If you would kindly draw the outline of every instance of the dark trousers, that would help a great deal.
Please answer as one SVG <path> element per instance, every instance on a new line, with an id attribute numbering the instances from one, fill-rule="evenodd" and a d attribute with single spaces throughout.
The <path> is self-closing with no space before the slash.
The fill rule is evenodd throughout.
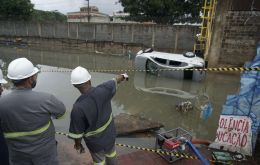
<path id="1" fill-rule="evenodd" d="M 9 157 L 8 150 L 3 134 L 1 128 L 0 129 L 0 161 L 1 165 L 9 165 Z"/>
<path id="2" fill-rule="evenodd" d="M 13 153 L 10 147 L 10 165 L 58 165 L 57 153 L 57 149 L 56 145 L 53 145 L 50 149 L 44 152 L 38 154 L 34 156 L 33 156 L 26 154 L 14 151 Z"/>

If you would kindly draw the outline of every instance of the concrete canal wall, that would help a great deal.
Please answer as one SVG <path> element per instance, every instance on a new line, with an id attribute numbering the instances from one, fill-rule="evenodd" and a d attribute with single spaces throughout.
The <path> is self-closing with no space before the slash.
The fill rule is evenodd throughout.
<path id="1" fill-rule="evenodd" d="M 123 46 L 130 45 L 138 45 L 144 47 L 153 47 L 156 49 L 171 52 L 175 52 L 192 51 L 195 41 L 195 37 L 199 30 L 198 26 L 179 25 L 173 26 L 168 26 L 140 24 L 122 24 L 100 23 L 48 23 L 26 22 L 0 22 L 0 36 L 5 38 L 12 37 L 21 37 L 32 44 L 41 42 L 41 45 L 45 45 L 45 42 L 54 44 L 54 45 L 68 43 L 82 47 L 88 47 L 91 49 L 97 49 L 97 46 L 104 47 L 123 44 Z M 94 46 L 89 43 L 96 43 Z M 120 45 L 118 48 L 123 49 Z"/>

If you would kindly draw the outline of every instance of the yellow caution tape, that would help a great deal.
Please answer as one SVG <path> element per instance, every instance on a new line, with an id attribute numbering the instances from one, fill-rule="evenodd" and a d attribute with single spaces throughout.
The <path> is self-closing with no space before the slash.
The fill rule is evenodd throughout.
<path id="1" fill-rule="evenodd" d="M 91 72 L 142 72 L 167 71 L 204 71 L 227 72 L 245 71 L 260 71 L 260 67 L 248 67 L 250 68 L 242 67 L 232 67 L 228 68 L 189 68 L 183 69 L 179 68 L 171 69 L 170 68 L 164 69 L 146 70 L 134 69 L 97 69 L 93 70 L 91 69 L 87 69 Z M 40 69 L 40 72 L 70 72 L 73 70 L 71 69 Z M 1 70 L 5 72 L 8 70 Z"/>
<path id="2" fill-rule="evenodd" d="M 183 69 L 179 68 L 173 69 L 167 68 L 169 69 L 164 69 L 148 70 L 130 69 L 99 69 L 93 70 L 89 69 L 90 72 L 140 72 L 161 71 L 180 71 L 184 70 L 185 71 L 200 71 L 223 72 L 229 72 L 246 71 L 260 71 L 260 67 L 225 67 L 223 68 L 189 68 Z M 57 69 L 49 70 L 41 69 L 41 72 L 70 72 L 73 70 L 67 69 Z"/>
<path id="3" fill-rule="evenodd" d="M 160 154 L 171 156 L 176 156 L 174 157 L 189 159 L 196 160 L 200 159 L 198 157 L 189 155 L 183 153 L 173 152 L 169 152 L 163 151 L 159 149 L 155 150 L 156 149 L 152 149 L 141 147 L 130 145 L 116 143 L 117 146 L 124 147 L 132 149 L 140 150 L 145 151 L 151 152 L 155 153 Z M 220 163 L 229 165 L 233 163 L 231 162 L 226 162 L 218 161 L 210 159 L 207 160 L 213 163 Z M 68 134 L 60 132 L 56 132 L 56 134 L 67 136 L 68 136 Z"/>

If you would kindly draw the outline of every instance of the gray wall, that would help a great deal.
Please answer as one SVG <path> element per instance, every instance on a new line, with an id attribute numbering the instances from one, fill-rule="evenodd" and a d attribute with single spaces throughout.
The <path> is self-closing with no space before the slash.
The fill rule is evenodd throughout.
<path id="1" fill-rule="evenodd" d="M 171 26 L 150 25 L 142 24 L 122 24 L 100 23 L 48 23 L 26 22 L 0 22 L 0 36 L 17 37 L 39 37 L 44 38 L 67 39 L 74 39 L 87 41 L 100 42 L 104 41 L 124 43 L 130 43 L 141 44 L 147 47 L 154 47 L 155 49 L 168 50 L 173 52 L 192 51 L 193 49 L 193 45 L 195 42 L 195 37 L 199 30 L 198 26 L 181 25 Z"/>

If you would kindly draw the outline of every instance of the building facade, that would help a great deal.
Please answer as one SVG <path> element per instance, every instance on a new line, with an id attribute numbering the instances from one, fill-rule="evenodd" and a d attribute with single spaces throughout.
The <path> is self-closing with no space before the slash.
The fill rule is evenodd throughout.
<path id="1" fill-rule="evenodd" d="M 106 23 L 110 22 L 110 18 L 109 15 L 99 12 L 99 9 L 95 6 L 90 6 L 88 10 L 88 7 L 81 7 L 79 12 L 71 12 L 67 13 L 68 22 L 93 22 L 98 23 L 96 22 L 102 23 Z"/>

